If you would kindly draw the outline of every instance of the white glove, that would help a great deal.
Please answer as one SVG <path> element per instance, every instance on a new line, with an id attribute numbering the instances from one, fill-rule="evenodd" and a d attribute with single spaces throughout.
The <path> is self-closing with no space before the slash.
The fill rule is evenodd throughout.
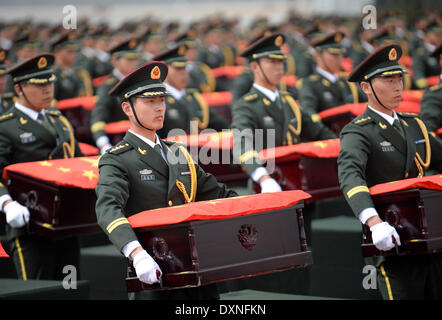
<path id="1" fill-rule="evenodd" d="M 27 207 L 23 206 L 19 203 L 16 201 L 12 201 L 5 206 L 3 211 L 5 212 L 6 216 L 6 220 L 9 225 L 14 228 L 18 228 L 22 227 L 28 223 L 30 217 L 30 213 Z"/>
<path id="2" fill-rule="evenodd" d="M 160 276 L 161 277 L 162 273 L 160 268 L 153 258 L 144 250 L 137 253 L 133 261 L 133 264 L 136 270 L 137 277 L 143 282 L 148 284 L 152 284 L 159 281 Z M 160 275 L 158 278 L 157 274 L 157 270 L 159 271 Z"/>
<path id="3" fill-rule="evenodd" d="M 266 179 L 260 183 L 261 193 L 279 192 L 282 191 L 282 190 L 279 184 L 272 178 L 268 178 Z"/>
<path id="4" fill-rule="evenodd" d="M 370 230 L 372 233 L 372 237 L 373 243 L 378 249 L 383 251 L 387 251 L 395 247 L 395 244 L 392 237 L 394 237 L 397 245 L 399 246 L 401 245 L 400 238 L 395 228 L 386 222 L 382 222 L 375 225 L 370 228 Z"/>

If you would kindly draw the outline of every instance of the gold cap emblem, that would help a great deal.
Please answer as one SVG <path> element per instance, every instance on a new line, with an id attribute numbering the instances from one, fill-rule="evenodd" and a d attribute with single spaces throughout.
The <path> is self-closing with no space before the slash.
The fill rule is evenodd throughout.
<path id="1" fill-rule="evenodd" d="M 395 48 L 392 48 L 389 53 L 389 60 L 392 61 L 397 59 L 397 52 Z"/>
<path id="2" fill-rule="evenodd" d="M 4 50 L 0 50 L 0 61 L 4 61 L 6 57 L 6 52 Z"/>
<path id="3" fill-rule="evenodd" d="M 136 39 L 132 39 L 128 44 L 128 46 L 131 50 L 132 49 L 137 46 L 137 41 Z"/>
<path id="4" fill-rule="evenodd" d="M 45 57 L 41 57 L 38 62 L 37 65 L 39 69 L 45 68 L 47 65 L 47 61 Z"/>
<path id="5" fill-rule="evenodd" d="M 279 36 L 277 36 L 274 42 L 275 46 L 280 47 L 283 43 L 283 38 L 280 34 Z"/>
<path id="6" fill-rule="evenodd" d="M 158 66 L 155 66 L 152 70 L 150 75 L 151 79 L 157 80 L 158 79 L 161 77 L 161 72 Z"/>
<path id="7" fill-rule="evenodd" d="M 339 33 L 336 34 L 334 39 L 335 43 L 337 43 L 341 42 L 342 39 L 342 35 Z"/>
<path id="8" fill-rule="evenodd" d="M 180 46 L 178 49 L 178 55 L 182 56 L 183 55 L 184 55 L 186 50 L 185 46 Z"/>

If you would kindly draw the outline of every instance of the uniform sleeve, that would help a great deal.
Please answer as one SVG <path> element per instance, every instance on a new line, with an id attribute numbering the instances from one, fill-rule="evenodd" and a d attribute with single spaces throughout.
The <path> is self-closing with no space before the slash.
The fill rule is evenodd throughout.
<path id="1" fill-rule="evenodd" d="M 259 167 L 264 166 L 258 155 L 259 150 L 254 150 L 254 134 L 256 127 L 255 113 L 251 107 L 240 100 L 233 107 L 232 113 L 233 117 L 232 121 L 233 141 L 233 157 L 236 162 L 241 164 L 249 176 Z"/>
<path id="2" fill-rule="evenodd" d="M 239 75 L 233 82 L 231 89 L 232 97 L 232 103 L 234 103 L 247 93 L 252 87 L 254 81 L 254 77 L 252 72 L 250 71 L 245 71 Z"/>
<path id="3" fill-rule="evenodd" d="M 96 209 L 97 221 L 100 226 L 113 244 L 121 251 L 126 244 L 132 241 L 138 240 L 133 230 L 124 214 L 123 210 L 128 199 L 129 191 L 129 187 L 128 176 L 126 171 L 117 157 L 111 154 L 104 154 L 99 162 L 99 180 L 96 189 L 97 200 L 96 205 Z"/>
<path id="4" fill-rule="evenodd" d="M 99 137 L 106 135 L 105 130 L 105 126 L 109 121 L 108 111 L 113 101 L 114 97 L 107 95 L 107 86 L 101 86 L 96 93 L 98 97 L 94 108 L 91 113 L 91 131 L 95 142 Z"/>
<path id="5" fill-rule="evenodd" d="M 436 95 L 431 92 L 427 90 L 423 96 L 421 102 L 421 111 L 420 115 L 427 128 L 429 132 L 434 132 L 440 128 L 442 120 L 442 102 Z"/>
<path id="6" fill-rule="evenodd" d="M 302 127 L 301 136 L 302 140 L 307 141 L 313 141 L 320 140 L 333 139 L 337 138 L 336 134 L 333 132 L 319 120 L 320 121 L 314 121 L 311 115 L 305 111 L 301 111 L 302 115 Z"/>
<path id="7" fill-rule="evenodd" d="M 347 126 L 342 132 L 340 140 L 341 148 L 338 158 L 338 174 L 340 186 L 344 196 L 347 202 L 356 216 L 357 218 L 361 211 L 372 206 L 374 209 L 374 204 L 370 195 L 369 192 L 366 181 L 366 167 L 370 152 L 369 141 L 365 135 L 360 129 L 354 128 L 351 124 L 349 129 Z"/>
<path id="8" fill-rule="evenodd" d="M 317 96 L 314 91 L 313 83 L 308 79 L 305 79 L 301 88 L 299 92 L 299 103 L 302 110 L 308 112 L 306 113 L 314 114 L 318 113 L 318 108 L 319 100 Z"/>
<path id="9" fill-rule="evenodd" d="M 228 189 L 226 185 L 222 183 L 219 183 L 213 175 L 204 171 L 201 167 L 197 166 L 197 186 L 198 184 L 197 190 L 196 201 L 209 200 L 223 198 L 234 197 L 239 195 L 235 191 Z"/>

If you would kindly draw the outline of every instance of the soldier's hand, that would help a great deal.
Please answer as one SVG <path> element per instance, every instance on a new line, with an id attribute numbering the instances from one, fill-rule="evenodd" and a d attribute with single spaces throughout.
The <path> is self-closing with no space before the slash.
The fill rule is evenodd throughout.
<path id="1" fill-rule="evenodd" d="M 282 191 L 282 190 L 279 184 L 273 178 L 269 177 L 267 178 L 262 180 L 262 182 L 260 182 L 261 192 L 262 193 L 278 192 Z"/>
<path id="2" fill-rule="evenodd" d="M 161 277 L 162 273 L 160 268 L 153 258 L 144 250 L 143 250 L 136 254 L 133 260 L 133 264 L 135 268 L 137 276 L 138 276 L 139 280 L 143 282 L 148 284 L 152 284 L 158 282 Z M 159 272 L 159 277 L 158 274 L 158 270 Z"/>
<path id="3" fill-rule="evenodd" d="M 107 152 L 111 147 L 112 149 L 112 145 L 109 143 L 100 148 L 100 154 L 102 154 L 102 155 Z"/>
<path id="4" fill-rule="evenodd" d="M 27 207 L 23 206 L 19 203 L 17 201 L 13 201 L 5 205 L 3 211 L 5 212 L 6 216 L 6 220 L 9 225 L 14 228 L 18 228 L 22 227 L 28 223 L 29 221 L 30 213 Z"/>
<path id="5" fill-rule="evenodd" d="M 395 228 L 386 222 L 382 222 L 374 225 L 370 229 L 372 233 L 372 237 L 373 243 L 377 249 L 384 251 L 390 250 L 395 247 L 395 242 L 399 246 L 401 245 L 399 236 Z"/>

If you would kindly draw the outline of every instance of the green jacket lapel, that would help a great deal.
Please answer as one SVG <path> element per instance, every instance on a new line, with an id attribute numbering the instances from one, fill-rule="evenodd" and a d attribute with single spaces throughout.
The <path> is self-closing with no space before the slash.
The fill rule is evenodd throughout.
<path id="1" fill-rule="evenodd" d="M 393 126 L 389 124 L 386 120 L 373 111 L 368 108 L 366 112 L 376 123 L 379 128 L 380 134 L 386 139 L 393 144 L 398 151 L 405 155 L 407 154 L 406 142 L 396 130 Z"/>
<path id="2" fill-rule="evenodd" d="M 137 152 L 139 158 L 148 165 L 153 168 L 165 177 L 168 178 L 168 170 L 169 172 L 168 166 L 160 154 L 151 147 L 146 143 L 128 131 L 123 139 L 131 145 Z"/>
<path id="3" fill-rule="evenodd" d="M 414 165 L 414 160 L 416 152 L 416 147 L 415 142 L 413 138 L 407 130 L 407 127 L 402 125 L 404 133 L 406 138 L 407 146 L 406 166 L 405 172 L 408 173 L 413 165 Z M 402 121 L 401 117 L 400 119 L 399 117 L 400 121 Z"/>

